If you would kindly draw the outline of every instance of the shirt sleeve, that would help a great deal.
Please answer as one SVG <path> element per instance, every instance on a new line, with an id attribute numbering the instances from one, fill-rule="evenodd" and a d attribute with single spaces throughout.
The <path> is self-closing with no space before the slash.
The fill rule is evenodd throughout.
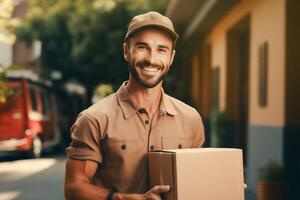
<path id="1" fill-rule="evenodd" d="M 90 115 L 85 112 L 81 112 L 83 113 L 80 113 L 76 121 L 73 125 L 70 130 L 71 134 L 71 139 L 72 141 L 70 145 L 66 151 L 68 159 L 69 158 L 80 160 L 90 160 L 94 161 L 98 163 L 102 163 L 103 157 L 101 150 L 101 146 L 100 127 L 98 127 L 96 122 Z"/>
<path id="2" fill-rule="evenodd" d="M 205 139 L 205 134 L 203 122 L 201 117 L 199 113 L 195 110 L 195 115 L 193 123 L 193 129 L 194 135 L 193 148 L 195 148 L 202 147 L 204 143 Z"/>

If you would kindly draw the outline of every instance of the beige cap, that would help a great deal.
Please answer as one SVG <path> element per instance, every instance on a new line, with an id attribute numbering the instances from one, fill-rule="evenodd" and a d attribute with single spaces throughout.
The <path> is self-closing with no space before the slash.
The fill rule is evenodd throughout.
<path id="1" fill-rule="evenodd" d="M 156 27 L 165 31 L 170 34 L 173 39 L 175 44 L 179 36 L 178 35 L 175 31 L 174 28 L 172 21 L 168 18 L 164 16 L 157 12 L 151 11 L 144 14 L 138 15 L 134 17 L 133 18 L 130 23 L 125 37 L 125 41 L 127 40 L 129 36 L 138 30 L 142 28 L 149 27 Z"/>

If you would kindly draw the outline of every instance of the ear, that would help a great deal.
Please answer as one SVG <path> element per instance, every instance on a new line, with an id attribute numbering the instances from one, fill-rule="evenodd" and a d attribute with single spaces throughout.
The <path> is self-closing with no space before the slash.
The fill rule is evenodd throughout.
<path id="1" fill-rule="evenodd" d="M 126 43 L 125 41 L 123 44 L 123 55 L 125 60 L 128 61 L 129 55 L 129 47 Z"/>
<path id="2" fill-rule="evenodd" d="M 173 63 L 176 52 L 175 50 L 172 50 L 172 53 L 170 62 L 170 66 L 172 66 L 172 62 Z"/>

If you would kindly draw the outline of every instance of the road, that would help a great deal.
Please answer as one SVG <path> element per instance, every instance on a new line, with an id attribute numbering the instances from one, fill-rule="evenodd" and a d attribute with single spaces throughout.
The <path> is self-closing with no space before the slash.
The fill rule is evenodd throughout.
<path id="1" fill-rule="evenodd" d="M 0 200 L 64 200 L 63 191 L 64 169 L 64 165 L 65 159 L 64 155 L 49 154 L 44 157 L 39 159 L 25 159 L 19 156 L 9 157 L 0 155 Z"/>

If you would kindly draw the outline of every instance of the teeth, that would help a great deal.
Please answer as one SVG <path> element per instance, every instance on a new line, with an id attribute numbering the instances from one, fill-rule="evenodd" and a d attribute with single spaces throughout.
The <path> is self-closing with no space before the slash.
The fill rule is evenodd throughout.
<path id="1" fill-rule="evenodd" d="M 159 71 L 158 70 L 158 68 L 150 67 L 144 67 L 144 70 L 151 72 Z"/>

